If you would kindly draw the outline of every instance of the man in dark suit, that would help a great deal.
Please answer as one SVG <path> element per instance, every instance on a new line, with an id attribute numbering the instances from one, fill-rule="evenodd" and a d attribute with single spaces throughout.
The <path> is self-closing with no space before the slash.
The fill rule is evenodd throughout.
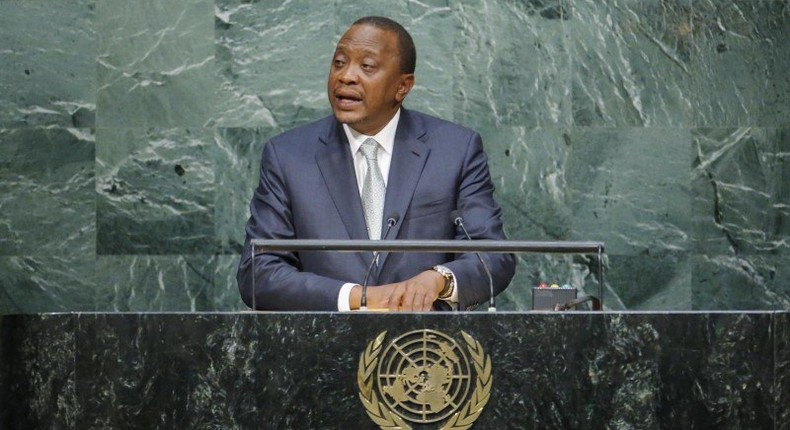
<path id="1" fill-rule="evenodd" d="M 251 216 L 246 227 L 246 240 L 237 277 L 242 298 L 251 307 L 253 293 L 259 310 L 346 310 L 360 307 L 361 285 L 373 253 L 309 252 L 278 252 L 256 256 L 255 267 L 251 267 L 250 239 L 382 239 L 389 222 L 395 221 L 385 239 L 464 239 L 451 220 L 451 212 L 459 210 L 472 239 L 504 239 L 501 210 L 493 198 L 493 188 L 480 136 L 468 128 L 400 107 L 414 84 L 416 53 L 411 36 L 398 23 L 383 17 L 364 17 L 353 24 L 338 43 L 329 72 L 328 94 L 334 115 L 274 137 L 265 145 L 262 156 L 260 181 L 250 204 Z M 470 309 L 489 298 L 488 278 L 474 254 L 406 253 L 380 254 L 367 295 L 368 307 L 407 311 L 426 311 L 439 308 Z M 503 291 L 515 272 L 515 257 L 510 254 L 482 254 L 492 272 L 496 293 Z M 252 285 L 253 269 L 257 285 Z"/>

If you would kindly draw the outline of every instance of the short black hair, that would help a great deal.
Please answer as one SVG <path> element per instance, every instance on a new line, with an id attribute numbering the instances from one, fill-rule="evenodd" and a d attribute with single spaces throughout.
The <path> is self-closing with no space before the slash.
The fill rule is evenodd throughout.
<path id="1" fill-rule="evenodd" d="M 395 21 L 389 18 L 378 16 L 366 16 L 355 21 L 352 25 L 369 25 L 387 31 L 391 32 L 396 34 L 398 41 L 398 51 L 400 59 L 400 72 L 410 74 L 414 73 L 416 66 L 416 49 L 412 37 L 402 25 Z"/>

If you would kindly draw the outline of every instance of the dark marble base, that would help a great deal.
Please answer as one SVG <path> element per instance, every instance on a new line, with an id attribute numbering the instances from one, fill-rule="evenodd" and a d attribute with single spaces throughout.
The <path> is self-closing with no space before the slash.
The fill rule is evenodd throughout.
<path id="1" fill-rule="evenodd" d="M 541 313 L 378 315 L 323 313 L 271 314 L 233 313 L 97 314 L 14 315 L 0 317 L 0 428 L 183 428 L 372 429 L 378 427 L 369 419 L 359 399 L 356 376 L 360 355 L 378 333 L 388 330 L 388 339 L 414 329 L 435 329 L 459 339 L 461 329 L 480 341 L 493 363 L 491 398 L 474 428 L 506 429 L 527 428 L 569 429 L 574 428 L 680 428 L 787 429 L 790 416 L 790 314 L 783 312 L 739 313 L 580 313 Z"/>

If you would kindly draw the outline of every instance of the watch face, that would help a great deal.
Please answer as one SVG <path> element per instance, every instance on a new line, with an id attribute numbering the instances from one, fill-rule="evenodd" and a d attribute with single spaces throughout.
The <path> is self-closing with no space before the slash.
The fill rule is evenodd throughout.
<path id="1" fill-rule="evenodd" d="M 434 270 L 438 272 L 444 277 L 450 279 L 452 278 L 452 274 L 447 268 L 438 265 L 433 267 Z"/>

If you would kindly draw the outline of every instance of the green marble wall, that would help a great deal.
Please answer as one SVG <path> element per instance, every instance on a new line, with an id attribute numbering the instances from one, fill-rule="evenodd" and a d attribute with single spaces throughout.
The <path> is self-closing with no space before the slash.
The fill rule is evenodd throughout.
<path id="1" fill-rule="evenodd" d="M 104 0 L 0 1 L 0 312 L 242 310 L 234 279 L 248 203 L 255 184 L 261 146 L 272 135 L 329 114 L 324 87 L 333 45 L 348 25 L 360 15 L 385 14 L 401 22 L 413 33 L 418 49 L 417 83 L 406 106 L 472 126 L 483 134 L 510 238 L 529 240 L 601 240 L 607 243 L 605 303 L 609 309 L 790 309 L 790 24 L 788 0 L 425 0 L 420 2 L 364 1 Z M 585 257 L 524 255 L 514 282 L 498 303 L 501 309 L 530 309 L 529 287 L 542 280 L 568 282 L 595 294 L 595 263 Z"/>

